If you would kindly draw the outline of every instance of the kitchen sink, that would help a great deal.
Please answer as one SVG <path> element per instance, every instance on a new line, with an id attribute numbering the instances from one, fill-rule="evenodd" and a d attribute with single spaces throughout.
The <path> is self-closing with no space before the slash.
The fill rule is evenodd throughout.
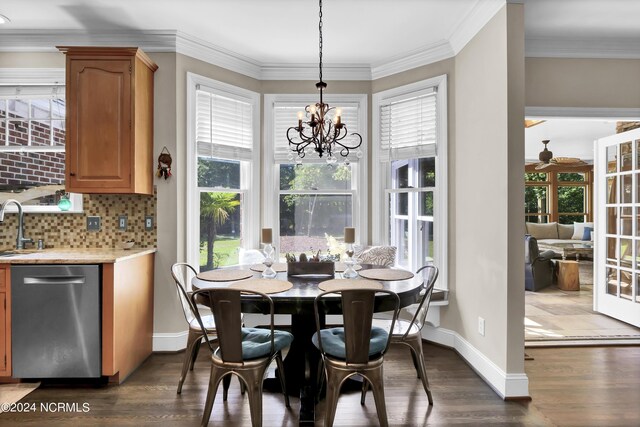
<path id="1" fill-rule="evenodd" d="M 10 249 L 6 250 L 0 250 L 0 257 L 4 257 L 21 255 L 30 254 L 36 252 L 36 250 L 32 249 L 23 249 L 19 250 L 15 249 Z"/>
<path id="2" fill-rule="evenodd" d="M 0 251 L 0 257 L 10 256 L 15 255 L 18 253 L 14 251 Z"/>

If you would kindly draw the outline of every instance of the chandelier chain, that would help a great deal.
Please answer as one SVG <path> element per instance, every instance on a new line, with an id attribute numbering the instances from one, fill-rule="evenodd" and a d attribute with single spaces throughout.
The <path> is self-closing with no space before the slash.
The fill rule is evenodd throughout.
<path id="1" fill-rule="evenodd" d="M 321 83 L 323 81 L 322 76 L 322 71 L 323 41 L 322 29 L 323 25 L 322 18 L 323 14 L 322 13 L 322 0 L 319 0 L 319 27 L 318 25 L 319 31 L 319 79 Z"/>

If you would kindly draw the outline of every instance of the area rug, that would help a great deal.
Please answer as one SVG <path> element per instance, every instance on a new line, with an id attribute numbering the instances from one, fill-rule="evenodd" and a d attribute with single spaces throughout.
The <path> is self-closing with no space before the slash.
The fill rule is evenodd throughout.
<path id="1" fill-rule="evenodd" d="M 40 384 L 39 382 L 37 383 L 28 383 L 6 384 L 0 385 L 0 413 L 4 412 L 8 408 L 7 405 L 18 402 L 23 398 L 33 391 L 37 389 Z"/>
<path id="2" fill-rule="evenodd" d="M 525 345 L 535 345 L 541 343 L 560 343 L 572 341 L 581 345 L 596 344 L 607 344 L 603 341 L 615 341 L 615 343 L 640 343 L 640 329 L 625 323 L 593 311 L 593 265 L 591 261 L 581 260 L 579 265 L 580 275 L 580 291 L 563 291 L 554 286 L 549 287 L 537 292 L 525 291 Z"/>

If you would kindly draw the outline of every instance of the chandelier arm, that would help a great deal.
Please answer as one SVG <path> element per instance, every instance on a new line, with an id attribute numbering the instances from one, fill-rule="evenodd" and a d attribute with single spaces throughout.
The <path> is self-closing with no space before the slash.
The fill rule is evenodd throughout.
<path id="1" fill-rule="evenodd" d="M 353 150 L 358 148 L 361 146 L 362 142 L 362 138 L 360 134 L 356 133 L 351 133 L 351 136 L 355 136 L 359 139 L 358 143 L 352 146 L 353 145 L 348 145 L 341 142 L 340 142 L 344 136 L 339 140 L 335 140 L 334 143 L 340 146 L 349 150 Z"/>

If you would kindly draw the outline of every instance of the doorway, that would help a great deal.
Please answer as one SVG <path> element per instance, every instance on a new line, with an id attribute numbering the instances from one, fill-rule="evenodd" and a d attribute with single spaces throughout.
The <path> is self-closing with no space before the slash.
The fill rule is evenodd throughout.
<path id="1" fill-rule="evenodd" d="M 594 198 L 591 183 L 594 160 L 594 140 L 614 134 L 622 122 L 630 122 L 629 118 L 595 117 L 561 117 L 549 115 L 532 115 L 527 117 L 525 129 L 525 162 L 529 178 L 539 182 L 526 184 L 526 221 L 550 225 L 554 223 L 560 224 L 566 228 L 574 223 L 591 224 L 594 216 Z M 583 255 L 576 260 L 579 267 L 579 291 L 560 290 L 556 283 L 535 292 L 526 291 L 525 296 L 525 346 L 560 345 L 601 345 L 605 340 L 609 344 L 640 343 L 640 329 L 594 311 L 593 270 L 595 257 Z M 563 251 L 556 248 L 556 265 Z M 541 244 L 541 251 L 551 249 Z M 545 157 L 552 160 L 542 161 Z"/>

